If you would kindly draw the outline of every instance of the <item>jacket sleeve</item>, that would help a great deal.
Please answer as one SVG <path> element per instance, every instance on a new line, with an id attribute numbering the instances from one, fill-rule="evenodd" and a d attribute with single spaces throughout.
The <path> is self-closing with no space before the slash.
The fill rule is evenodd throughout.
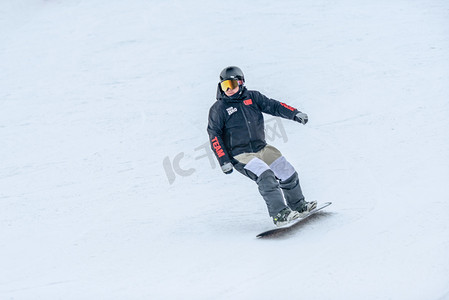
<path id="1" fill-rule="evenodd" d="M 254 97 L 262 112 L 272 115 L 288 119 L 294 119 L 295 115 L 299 112 L 296 108 L 276 100 L 267 97 L 259 92 L 254 91 Z"/>
<path id="2" fill-rule="evenodd" d="M 225 123 L 224 116 L 218 112 L 214 106 L 212 106 L 209 112 L 208 124 L 207 131 L 209 135 L 209 140 L 211 148 L 215 155 L 220 165 L 221 166 L 228 162 L 231 162 L 231 159 L 225 146 L 224 145 L 222 135 L 223 137 L 223 130 Z"/>

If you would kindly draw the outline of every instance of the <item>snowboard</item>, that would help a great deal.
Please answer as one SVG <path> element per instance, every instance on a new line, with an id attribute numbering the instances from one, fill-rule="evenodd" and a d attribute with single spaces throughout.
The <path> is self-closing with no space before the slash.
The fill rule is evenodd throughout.
<path id="1" fill-rule="evenodd" d="M 265 231 L 257 235 L 256 237 L 259 238 L 265 237 L 271 235 L 278 233 L 292 227 L 306 219 L 320 211 L 326 207 L 332 204 L 332 202 L 324 202 L 326 203 L 318 204 L 316 208 L 309 212 L 308 214 L 280 227 L 276 227 L 276 228 Z"/>

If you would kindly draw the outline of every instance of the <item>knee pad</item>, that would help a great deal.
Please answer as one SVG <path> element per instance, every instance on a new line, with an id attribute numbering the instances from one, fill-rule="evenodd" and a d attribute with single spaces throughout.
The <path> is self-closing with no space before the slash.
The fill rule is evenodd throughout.
<path id="1" fill-rule="evenodd" d="M 262 160 L 258 158 L 253 158 L 245 165 L 244 169 L 245 169 L 252 172 L 253 173 L 258 177 L 259 177 L 266 171 L 270 169 L 270 167 Z"/>
<path id="2" fill-rule="evenodd" d="M 272 163 L 269 167 L 273 171 L 277 178 L 278 178 L 282 181 L 286 181 L 292 177 L 296 172 L 293 166 L 286 160 L 284 156 L 281 156 Z"/>

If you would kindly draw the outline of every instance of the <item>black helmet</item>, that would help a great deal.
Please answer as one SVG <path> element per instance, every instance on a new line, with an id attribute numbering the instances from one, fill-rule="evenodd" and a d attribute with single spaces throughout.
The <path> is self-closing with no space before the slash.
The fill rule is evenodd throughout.
<path id="1" fill-rule="evenodd" d="M 239 67 L 233 66 L 229 66 L 221 71 L 220 76 L 220 82 L 230 79 L 235 79 L 243 81 L 243 83 L 245 82 L 244 75 L 242 71 Z"/>

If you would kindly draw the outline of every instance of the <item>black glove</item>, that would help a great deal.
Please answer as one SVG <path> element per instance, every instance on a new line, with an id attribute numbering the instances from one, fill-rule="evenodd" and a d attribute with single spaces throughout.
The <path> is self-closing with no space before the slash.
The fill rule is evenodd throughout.
<path id="1" fill-rule="evenodd" d="M 298 112 L 294 118 L 294 120 L 301 123 L 305 125 L 308 121 L 308 115 L 302 112 L 298 111 Z"/>
<path id="2" fill-rule="evenodd" d="M 231 174 L 233 171 L 233 167 L 232 163 L 228 162 L 226 163 L 225 164 L 221 166 L 222 171 L 226 174 Z"/>

